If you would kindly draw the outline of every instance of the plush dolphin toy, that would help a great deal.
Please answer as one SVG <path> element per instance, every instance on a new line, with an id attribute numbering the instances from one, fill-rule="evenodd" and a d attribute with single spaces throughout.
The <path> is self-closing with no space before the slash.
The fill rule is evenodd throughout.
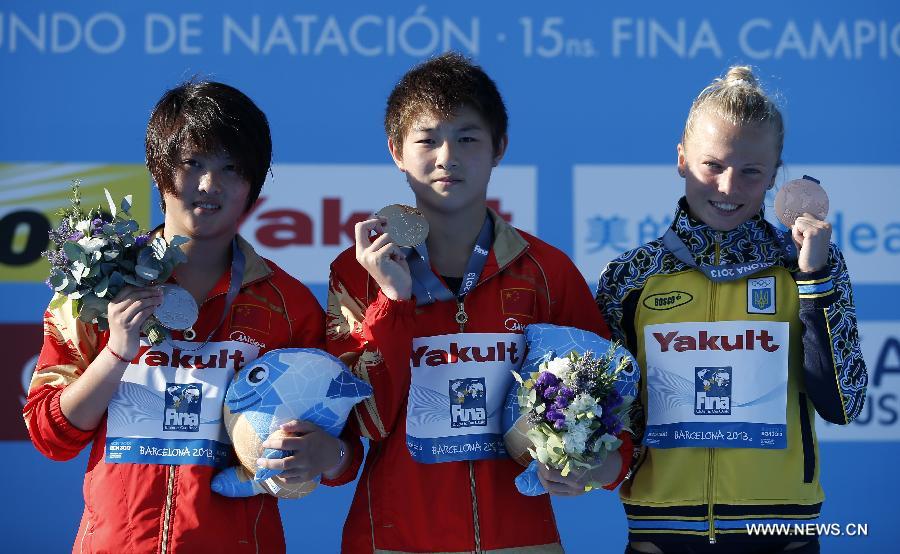
<path id="1" fill-rule="evenodd" d="M 241 465 L 225 469 L 214 477 L 211 486 L 216 493 L 231 497 L 243 497 L 263 493 L 268 493 L 281 498 L 299 498 L 308 494 L 316 487 L 318 480 L 288 486 L 276 476 L 281 472 L 257 467 L 256 460 L 261 457 L 272 459 L 284 458 L 291 453 L 282 450 L 264 449 L 261 445 L 268 437 L 281 435 L 280 425 L 294 419 L 311 421 L 333 436 L 339 436 L 350 411 L 355 404 L 371 395 L 372 389 L 368 384 L 353 376 L 339 359 L 323 351 L 314 349 L 279 349 L 268 352 L 236 373 L 225 395 L 224 406 L 224 422 Z"/>

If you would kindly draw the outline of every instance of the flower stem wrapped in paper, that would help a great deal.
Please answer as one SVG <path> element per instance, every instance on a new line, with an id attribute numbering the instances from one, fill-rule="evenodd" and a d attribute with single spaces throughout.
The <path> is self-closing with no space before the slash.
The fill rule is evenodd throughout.
<path id="1" fill-rule="evenodd" d="M 226 392 L 223 413 L 224 423 L 240 464 L 223 470 L 213 478 L 211 485 L 213 491 L 227 497 L 243 497 L 266 493 L 282 498 L 300 498 L 315 490 L 318 480 L 287 485 L 278 475 L 280 471 L 256 467 L 257 458 L 279 459 L 290 456 L 291 452 L 261 447 L 267 438 L 283 435 L 280 425 L 292 420 L 302 420 L 313 423 L 335 437 L 339 435 L 353 406 L 371 395 L 371 386 L 354 376 L 339 359 L 321 350 L 303 348 L 271 350 L 236 373 Z"/>
<path id="2" fill-rule="evenodd" d="M 107 314 L 109 302 L 127 284 L 142 287 L 156 285 L 167 280 L 177 264 L 187 260 L 179 246 L 189 241 L 186 237 L 175 236 L 170 244 L 161 236 L 152 237 L 146 233 L 139 233 L 139 223 L 130 217 L 131 196 L 126 196 L 117 206 L 108 190 L 104 189 L 108 205 L 108 213 L 98 207 L 85 212 L 82 208 L 78 181 L 73 184 L 71 206 L 58 212 L 61 220 L 58 226 L 48 234 L 55 247 L 43 253 L 50 263 L 50 274 L 47 283 L 56 293 L 48 309 L 57 309 L 70 300 L 72 315 L 84 322 L 97 324 L 101 331 L 108 329 Z M 166 331 L 152 315 L 143 329 L 153 344 L 158 344 L 166 337 Z"/>
<path id="3" fill-rule="evenodd" d="M 621 441 L 617 436 L 623 431 L 630 431 L 629 412 L 635 395 L 640 373 L 630 353 L 622 347 L 587 331 L 547 324 L 536 324 L 527 326 L 525 331 L 528 353 L 521 369 L 515 376 L 517 382 L 508 395 L 504 415 L 505 442 L 509 454 L 528 468 L 516 480 L 517 489 L 523 494 L 533 496 L 546 492 L 538 477 L 538 463 L 560 471 L 563 476 L 601 466 L 609 453 L 619 448 Z M 602 484 L 588 482 L 584 490 L 596 488 Z"/>

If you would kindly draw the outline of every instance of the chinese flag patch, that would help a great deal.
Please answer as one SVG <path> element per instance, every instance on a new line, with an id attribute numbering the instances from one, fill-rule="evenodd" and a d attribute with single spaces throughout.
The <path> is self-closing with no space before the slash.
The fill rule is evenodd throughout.
<path id="1" fill-rule="evenodd" d="M 231 327 L 260 332 L 264 334 L 269 333 L 271 329 L 271 311 L 266 307 L 250 304 L 237 304 L 232 307 Z"/>
<path id="2" fill-rule="evenodd" d="M 528 317 L 534 317 L 535 305 L 535 291 L 531 289 L 517 288 L 502 289 L 501 294 L 501 299 L 502 311 L 504 315 L 518 315 Z"/>

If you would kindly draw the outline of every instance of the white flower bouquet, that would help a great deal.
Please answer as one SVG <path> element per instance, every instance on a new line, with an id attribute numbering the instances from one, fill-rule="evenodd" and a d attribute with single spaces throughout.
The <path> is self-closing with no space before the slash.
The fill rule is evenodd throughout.
<path id="1" fill-rule="evenodd" d="M 50 263 L 50 275 L 46 283 L 56 293 L 48 309 L 57 309 L 70 299 L 72 315 L 87 323 L 96 323 L 101 331 L 107 329 L 107 309 L 110 300 L 127 284 L 140 287 L 156 285 L 168 279 L 177 264 L 187 260 L 180 248 L 188 239 L 177 235 L 169 244 L 162 236 L 151 237 L 148 233 L 140 233 L 138 223 L 130 217 L 131 196 L 125 196 L 117 206 L 108 190 L 104 189 L 108 204 L 107 213 L 98 207 L 85 212 L 81 205 L 79 182 L 74 182 L 72 189 L 73 193 L 71 206 L 58 211 L 61 220 L 58 226 L 49 232 L 54 247 L 42 253 Z M 156 345 L 165 338 L 166 331 L 152 316 L 144 329 L 151 341 Z"/>
<path id="2" fill-rule="evenodd" d="M 580 469 L 590 470 L 600 466 L 610 452 L 619 448 L 621 441 L 617 436 L 623 431 L 630 431 L 630 412 L 639 373 L 631 355 L 622 347 L 585 331 L 549 325 L 534 325 L 525 329 L 529 352 L 522 373 L 513 373 L 518 384 L 515 396 L 519 414 L 515 424 L 528 440 L 527 451 L 532 460 L 527 470 L 516 479 L 520 492 L 531 495 L 544 493 L 543 488 L 537 478 L 537 462 L 559 470 L 563 476 Z M 547 348 L 554 336 L 560 337 L 560 348 Z M 585 490 L 598 487 L 598 483 L 588 483 Z M 604 348 L 600 355 L 592 348 Z M 507 443 L 507 448 L 514 452 L 516 448 Z M 529 359 L 537 368 L 529 368 Z"/>

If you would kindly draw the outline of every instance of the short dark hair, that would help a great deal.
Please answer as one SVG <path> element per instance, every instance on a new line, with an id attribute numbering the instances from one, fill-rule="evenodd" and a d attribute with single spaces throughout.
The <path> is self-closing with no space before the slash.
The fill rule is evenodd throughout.
<path id="1" fill-rule="evenodd" d="M 384 122 L 386 134 L 401 151 L 403 139 L 411 124 L 423 114 L 434 114 L 447 119 L 463 106 L 470 106 L 485 120 L 491 133 L 493 150 L 496 154 L 507 131 L 508 117 L 505 105 L 496 85 L 483 69 L 459 53 L 448 52 L 413 67 L 401 79 L 393 89 L 388 99 Z"/>
<path id="2" fill-rule="evenodd" d="M 246 209 L 250 208 L 257 199 L 270 168 L 272 155 L 272 143 L 269 125 L 265 115 L 248 96 L 232 86 L 217 82 L 192 80 L 181 84 L 165 93 L 154 108 L 147 126 L 145 145 L 147 167 L 161 192 L 173 192 L 174 172 L 181 148 L 189 145 L 206 152 L 224 150 L 233 159 L 237 172 L 251 184 Z"/>

